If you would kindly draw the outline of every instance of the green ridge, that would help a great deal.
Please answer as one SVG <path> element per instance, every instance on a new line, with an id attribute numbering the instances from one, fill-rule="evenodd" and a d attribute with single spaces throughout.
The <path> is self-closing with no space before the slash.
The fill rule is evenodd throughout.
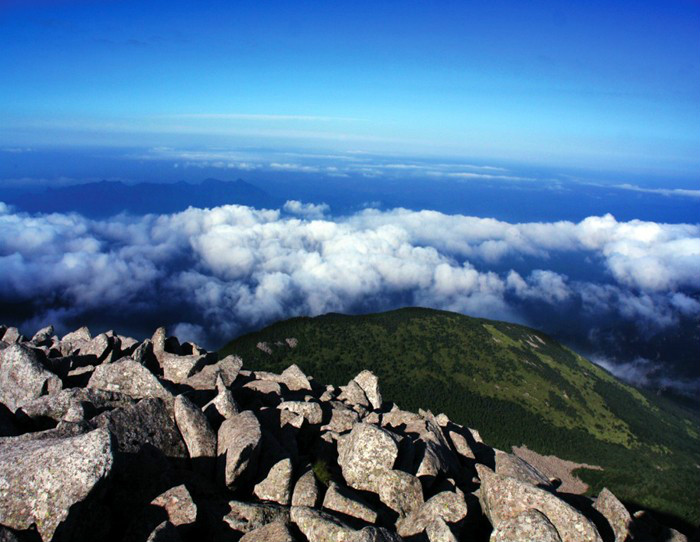
<path id="1" fill-rule="evenodd" d="M 248 368 L 280 372 L 294 362 L 320 382 L 343 385 L 362 369 L 369 369 L 379 376 L 384 398 L 408 410 L 423 408 L 445 413 L 454 421 L 478 429 L 487 443 L 502 449 L 523 444 L 538 452 L 603 467 L 604 471 L 580 470 L 578 474 L 596 494 L 605 485 L 626 502 L 664 513 L 696 526 L 700 521 L 700 440 L 698 415 L 624 384 L 599 367 L 539 331 L 518 325 L 423 308 L 408 308 L 384 313 L 356 316 L 330 314 L 313 318 L 293 318 L 232 340 L 220 352 L 240 354 Z M 266 354 L 256 346 L 261 342 L 268 342 L 273 354 Z M 286 343 L 287 338 L 296 338 L 297 344 L 293 349 Z"/>

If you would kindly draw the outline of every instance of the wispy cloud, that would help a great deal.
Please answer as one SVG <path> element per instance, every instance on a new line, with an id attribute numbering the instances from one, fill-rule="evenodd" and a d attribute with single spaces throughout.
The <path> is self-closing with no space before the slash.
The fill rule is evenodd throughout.
<path id="1" fill-rule="evenodd" d="M 613 186 L 616 188 L 638 192 L 662 195 L 665 196 L 673 196 L 695 198 L 700 198 L 700 190 L 673 188 L 646 188 L 630 184 L 619 184 Z"/>

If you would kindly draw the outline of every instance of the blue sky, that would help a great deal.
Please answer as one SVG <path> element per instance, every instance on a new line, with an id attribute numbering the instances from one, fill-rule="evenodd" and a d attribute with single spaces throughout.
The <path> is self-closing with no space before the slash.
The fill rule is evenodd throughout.
<path id="1" fill-rule="evenodd" d="M 0 145 L 97 144 L 124 145 L 265 145 L 430 155 L 479 157 L 640 171 L 697 172 L 700 159 L 700 2 L 687 0 L 596 2 L 362 2 L 240 2 L 3 0 L 0 11 Z"/>

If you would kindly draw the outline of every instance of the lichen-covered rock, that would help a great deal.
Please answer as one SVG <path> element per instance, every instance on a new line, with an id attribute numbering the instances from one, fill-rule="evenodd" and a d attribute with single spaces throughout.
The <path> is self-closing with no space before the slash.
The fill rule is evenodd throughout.
<path id="1" fill-rule="evenodd" d="M 118 451 L 131 454 L 137 453 L 146 445 L 151 446 L 161 451 L 166 457 L 181 458 L 187 457 L 186 447 L 166 405 L 163 400 L 156 398 L 146 398 L 135 404 L 115 409 L 111 411 L 102 413 L 91 421 L 94 426 L 107 428 L 116 438 Z"/>
<path id="2" fill-rule="evenodd" d="M 303 416 L 309 424 L 318 425 L 322 422 L 323 414 L 320 404 L 315 402 L 299 401 L 285 401 L 276 407 L 282 410 L 287 410 Z"/>
<path id="3" fill-rule="evenodd" d="M 320 494 L 317 480 L 312 470 L 308 470 L 298 479 L 294 487 L 291 502 L 292 506 L 297 506 L 316 507 L 318 504 Z"/>
<path id="4" fill-rule="evenodd" d="M 221 374 L 217 374 L 215 383 L 217 395 L 202 408 L 202 410 L 212 426 L 217 427 L 226 419 L 233 417 L 240 412 L 239 407 L 234 398 L 231 391 L 227 387 Z"/>
<path id="5" fill-rule="evenodd" d="M 112 441 L 107 430 L 99 429 L 82 435 L 68 438 L 18 442 L 0 440 L 0 524 L 19 530 L 24 530 L 35 524 L 43 540 L 51 540 L 56 530 L 73 514 L 79 513 L 73 506 L 84 501 L 109 474 L 113 463 Z M 83 518 L 73 516 L 64 529 L 67 539 L 73 526 Z"/>
<path id="6" fill-rule="evenodd" d="M 296 542 L 290 531 L 286 523 L 282 521 L 274 521 L 247 533 L 238 542 Z"/>
<path id="7" fill-rule="evenodd" d="M 229 355 L 216 363 L 204 366 L 197 372 L 185 380 L 183 384 L 197 390 L 207 390 L 214 389 L 216 385 L 217 377 L 221 378 L 225 388 L 229 388 L 236 379 L 243 365 L 241 358 L 237 356 Z"/>
<path id="8" fill-rule="evenodd" d="M 462 459 L 467 460 L 474 460 L 476 457 L 473 451 L 469 445 L 466 437 L 462 434 L 456 431 L 452 431 L 448 430 L 447 434 L 456 452 Z"/>
<path id="9" fill-rule="evenodd" d="M 228 513 L 224 516 L 223 520 L 232 530 L 242 533 L 248 533 L 266 525 L 278 521 L 288 523 L 290 519 L 290 512 L 289 508 L 273 503 L 250 503 L 238 501 L 231 501 L 228 503 L 229 509 Z"/>
<path id="10" fill-rule="evenodd" d="M 383 472 L 392 469 L 398 455 L 398 446 L 394 436 L 387 431 L 373 425 L 357 422 L 350 433 L 340 438 L 338 442 L 338 463 L 342 470 L 343 477 L 348 485 L 356 489 L 378 492 Z"/>
<path id="11" fill-rule="evenodd" d="M 355 380 L 350 380 L 347 386 L 340 386 L 341 392 L 337 399 L 350 405 L 363 407 L 366 408 L 370 407 L 370 403 L 364 391 Z"/>
<path id="12" fill-rule="evenodd" d="M 361 497 L 348 488 L 339 488 L 337 484 L 331 482 L 326 492 L 323 503 L 323 508 L 337 512 L 366 521 L 368 523 L 376 523 L 377 519 L 377 513 L 368 504 L 363 501 Z"/>
<path id="13" fill-rule="evenodd" d="M 426 527 L 425 532 L 428 538 L 429 542 L 459 542 L 446 522 L 442 518 L 438 517 Z M 534 538 L 532 539 L 522 539 L 517 542 L 543 542 Z"/>
<path id="14" fill-rule="evenodd" d="M 562 542 L 557 530 L 544 514 L 535 509 L 529 509 L 516 516 L 503 521 L 492 533 L 490 542 L 519 542 L 526 541 L 549 542 Z"/>
<path id="15" fill-rule="evenodd" d="M 384 471 L 381 475 L 381 482 L 378 488 L 378 494 L 381 501 L 387 506 L 398 513 L 401 516 L 405 516 L 417 509 L 424 503 L 424 498 L 421 484 L 419 479 L 411 474 L 396 470 Z"/>
<path id="16" fill-rule="evenodd" d="M 26 404 L 19 409 L 18 415 L 39 421 L 47 419 L 52 420 L 57 423 L 62 420 L 75 422 L 83 419 L 87 420 L 104 411 L 133 403 L 135 399 L 120 393 L 96 389 L 76 388 L 67 388 L 51 395 L 40 397 Z M 84 414 L 76 420 L 74 415 L 79 407 Z"/>
<path id="17" fill-rule="evenodd" d="M 216 436 L 207 419 L 203 412 L 186 397 L 183 395 L 179 395 L 175 398 L 174 407 L 174 415 L 177 426 L 182 436 L 189 453 L 190 458 L 195 459 L 216 457 Z"/>
<path id="18" fill-rule="evenodd" d="M 398 520 L 396 525 L 398 534 L 403 537 L 416 535 L 425 530 L 435 519 L 440 518 L 446 522 L 452 524 L 458 523 L 466 517 L 468 511 L 464 496 L 460 493 L 445 491 L 432 497 L 421 506 L 405 517 Z"/>
<path id="19" fill-rule="evenodd" d="M 218 431 L 217 451 L 220 477 L 227 487 L 234 490 L 242 482 L 246 480 L 255 473 L 260 450 L 262 434 L 259 422 L 252 411 L 244 411 L 224 421 Z"/>
<path id="20" fill-rule="evenodd" d="M 160 398 L 169 403 L 174 399 L 172 393 L 166 389 L 156 376 L 143 365 L 129 358 L 114 363 L 101 365 L 96 367 L 86 387 L 124 393 L 135 398 Z"/>
<path id="21" fill-rule="evenodd" d="M 306 507 L 299 506 L 291 508 L 291 519 L 296 525 L 309 542 L 400 542 L 401 538 L 394 533 L 383 528 L 373 527 L 367 527 L 358 531 L 353 529 L 333 515 Z"/>
<path id="22" fill-rule="evenodd" d="M 169 520 L 173 525 L 178 526 L 189 525 L 194 524 L 197 518 L 197 507 L 185 485 L 181 484 L 166 491 L 151 501 L 151 505 L 164 509 L 167 514 Z"/>
<path id="23" fill-rule="evenodd" d="M 51 324 L 37 331 L 30 341 L 36 345 L 41 345 L 50 342 L 54 333 L 54 328 Z"/>
<path id="24" fill-rule="evenodd" d="M 497 474 L 487 467 L 477 464 L 476 466 L 481 482 L 479 498 L 483 510 L 489 519 L 494 529 L 498 529 L 502 522 L 513 518 L 530 509 L 536 509 L 543 513 L 554 526 L 563 542 L 601 542 L 601 538 L 592 522 L 572 507 L 551 493 L 527 483 L 522 482 L 510 477 Z"/>
<path id="25" fill-rule="evenodd" d="M 163 373 L 163 377 L 171 382 L 178 384 L 185 382 L 190 377 L 194 375 L 206 365 L 207 359 L 207 355 L 191 355 L 183 356 L 164 352 L 157 355 L 157 358 Z"/>
<path id="26" fill-rule="evenodd" d="M 353 379 L 360 387 L 363 391 L 367 399 L 370 403 L 373 409 L 380 409 L 382 405 L 382 397 L 380 391 L 378 377 L 368 370 L 364 370 L 357 375 Z"/>
<path id="27" fill-rule="evenodd" d="M 263 481 L 255 485 L 253 493 L 261 500 L 272 501 L 284 505 L 290 505 L 292 489 L 292 476 L 293 472 L 291 459 L 284 458 L 274 464 Z"/>
<path id="28" fill-rule="evenodd" d="M 498 450 L 495 454 L 495 472 L 500 475 L 505 476 L 509 476 L 523 482 L 542 487 L 550 487 L 549 479 L 541 473 L 534 467 L 518 456 Z"/>
<path id="29" fill-rule="evenodd" d="M 296 364 L 293 364 L 283 371 L 280 376 L 280 381 L 286 385 L 289 390 L 293 391 L 312 390 L 311 384 L 308 378 Z"/>
<path id="30" fill-rule="evenodd" d="M 629 530 L 632 518 L 624 505 L 619 501 L 615 495 L 605 487 L 599 494 L 594 503 L 594 508 L 603 515 L 608 522 L 614 533 L 616 542 L 625 542 L 629 536 Z"/>
<path id="31" fill-rule="evenodd" d="M 43 353 L 22 344 L 14 344 L 0 351 L 0 402 L 4 404 L 13 412 L 25 404 L 43 395 L 58 392 L 62 387 L 62 382 L 57 376 L 47 370 L 42 363 Z"/>
<path id="32" fill-rule="evenodd" d="M 344 406 L 343 403 L 335 402 L 332 405 L 330 422 L 321 428 L 323 431 L 331 431 L 342 434 L 351 430 L 355 423 L 359 422 L 359 417 L 358 413 Z"/>

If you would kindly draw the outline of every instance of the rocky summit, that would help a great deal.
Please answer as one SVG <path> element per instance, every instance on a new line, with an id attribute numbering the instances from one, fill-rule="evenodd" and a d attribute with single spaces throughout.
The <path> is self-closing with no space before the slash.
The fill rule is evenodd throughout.
<path id="1" fill-rule="evenodd" d="M 594 499 L 557 492 L 557 484 L 521 458 L 487 445 L 476 431 L 429 411 L 409 412 L 383 400 L 378 377 L 364 370 L 344 386 L 321 385 L 294 364 L 279 374 L 248 369 L 237 356 L 219 357 L 157 329 L 152 338 L 141 342 L 110 332 L 94 336 L 84 327 L 59 339 L 50 326 L 27 339 L 15 328 L 0 326 L 0 541 L 171 541 L 320 542 L 421 541 L 562 542 L 685 541 L 686 537 L 642 512 L 632 515 L 608 489 Z"/>

